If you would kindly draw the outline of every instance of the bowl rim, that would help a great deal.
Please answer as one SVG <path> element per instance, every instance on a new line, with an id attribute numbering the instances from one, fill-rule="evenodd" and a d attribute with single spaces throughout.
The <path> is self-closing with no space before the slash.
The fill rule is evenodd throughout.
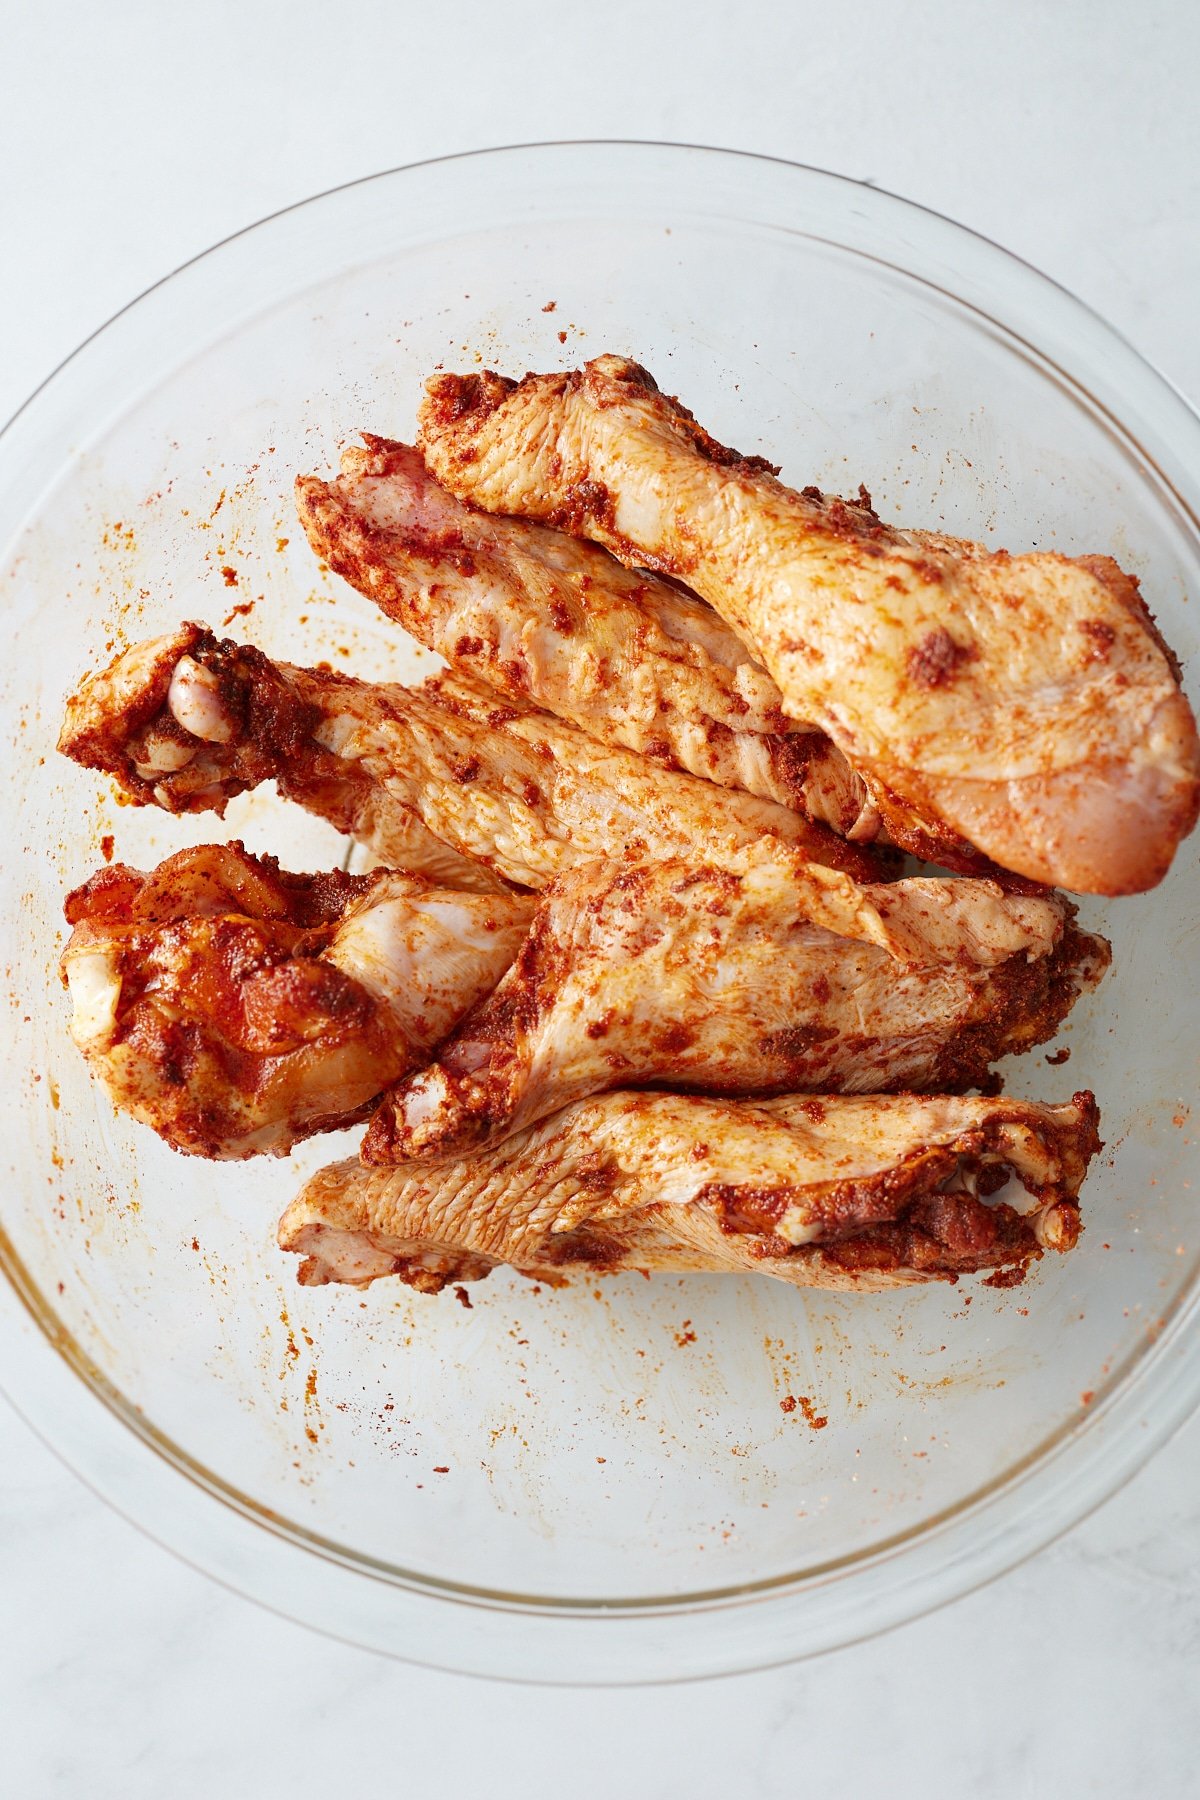
<path id="1" fill-rule="evenodd" d="M 531 1598 L 396 1570 L 309 1533 L 241 1494 L 158 1433 L 90 1361 L 33 1283 L 0 1223 L 0 1343 L 4 1348 L 0 1387 L 26 1422 L 85 1483 L 156 1541 L 235 1590 L 337 1637 L 430 1665 L 518 1680 L 603 1683 L 687 1679 L 785 1662 L 870 1636 L 978 1588 L 1070 1529 L 1132 1476 L 1200 1404 L 1200 1336 L 1188 1333 L 1200 1311 L 1200 1263 L 1193 1266 L 1153 1341 L 1128 1352 L 1081 1416 L 1068 1419 L 999 1476 L 920 1524 L 833 1561 L 795 1573 L 665 1598 Z M 40 403 L 122 319 L 149 305 L 187 271 L 217 260 L 245 240 L 350 192 L 457 163 L 610 151 L 727 160 L 830 184 L 967 246 L 1042 298 L 1051 293 L 1060 311 L 1111 354 L 1105 387 L 1121 396 L 1128 380 L 1179 468 L 1200 467 L 1200 419 L 1180 391 L 1092 308 L 1026 260 L 933 209 L 852 177 L 756 152 L 648 139 L 580 138 L 509 144 L 422 159 L 336 185 L 264 215 L 180 263 L 113 313 L 58 363 L 0 427 L 0 485 L 27 432 L 37 431 Z M 1200 534 L 1195 501 L 1142 438 L 1133 440 Z M 1027 1504 L 1018 1519 L 994 1517 L 1006 1496 L 1039 1478 L 1038 1505 Z M 296 1602 L 296 1548 L 329 1576 Z M 870 1595 L 837 1593 L 847 1570 L 886 1577 Z M 1059 370 L 1128 436 L 1120 414 L 1069 370 Z M 57 476 L 72 453 L 60 447 L 51 466 Z"/>

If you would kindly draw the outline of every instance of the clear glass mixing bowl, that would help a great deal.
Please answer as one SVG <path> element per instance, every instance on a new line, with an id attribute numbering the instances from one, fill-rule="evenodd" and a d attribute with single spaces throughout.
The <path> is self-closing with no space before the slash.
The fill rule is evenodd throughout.
<path id="1" fill-rule="evenodd" d="M 1197 1226 L 1190 1179 L 1197 1066 L 1195 849 L 1156 894 L 1083 911 L 1115 941 L 1113 974 L 1065 1028 L 1066 1068 L 1038 1053 L 1011 1068 L 1014 1090 L 1055 1100 L 1094 1086 L 1108 1146 L 1085 1191 L 1087 1230 L 1077 1254 L 1043 1263 L 1023 1289 L 943 1288 L 862 1298 L 796 1292 L 767 1281 L 622 1277 L 546 1292 L 503 1272 L 472 1290 L 472 1309 L 397 1288 L 299 1290 L 272 1226 L 303 1175 L 346 1145 L 321 1141 L 288 1161 L 217 1167 L 181 1158 L 109 1110 L 71 1046 L 57 969 L 63 891 L 98 866 L 104 837 L 141 865 L 222 828 L 117 807 L 101 783 L 53 753 L 63 694 L 117 644 L 194 616 L 242 632 L 274 653 L 406 677 L 429 661 L 315 565 L 292 518 L 293 473 L 327 468 L 358 429 L 408 434 L 423 375 L 433 367 L 549 368 L 612 349 L 639 357 L 725 441 L 770 454 L 794 483 L 870 490 L 883 515 L 1013 546 L 1111 552 L 1135 572 L 1180 654 L 1196 649 L 1200 427 L 1181 399 L 1104 324 L 1060 289 L 980 238 L 888 195 L 816 171 L 713 150 L 628 143 L 513 148 L 399 170 L 312 200 L 239 235 L 182 269 L 112 321 L 50 379 L 0 438 L 0 569 L 10 645 L 0 676 L 9 773 L 2 795 L 8 1024 L 4 1042 L 0 1369 L 16 1406 L 90 1483 L 159 1540 L 250 1596 L 338 1635 L 406 1658 L 493 1675 L 618 1682 L 744 1669 L 830 1647 L 910 1617 L 999 1572 L 1073 1522 L 1141 1464 L 1198 1399 Z M 224 830 L 301 868 L 339 860 L 340 841 L 267 795 L 231 807 Z M 803 1394 L 823 1429 L 778 1402 Z"/>

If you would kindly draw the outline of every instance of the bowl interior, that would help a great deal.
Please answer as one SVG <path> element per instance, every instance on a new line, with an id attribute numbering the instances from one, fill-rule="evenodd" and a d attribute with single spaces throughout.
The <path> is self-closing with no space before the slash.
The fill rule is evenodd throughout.
<path id="1" fill-rule="evenodd" d="M 524 175 L 460 189 L 388 177 L 274 235 L 269 225 L 121 322 L 117 349 L 94 345 L 95 385 L 65 454 L 50 457 L 0 567 L 11 632 L 1 681 L 10 771 L 3 790 L 9 1015 L 3 1087 L 7 1256 L 39 1294 L 45 1318 L 163 1444 L 278 1532 L 319 1541 L 371 1572 L 547 1603 L 673 1600 L 829 1574 L 967 1504 L 1071 1431 L 1154 1340 L 1194 1277 L 1198 1237 L 1190 1188 L 1197 1039 L 1189 973 L 1195 939 L 1194 852 L 1153 896 L 1081 909 L 1115 944 L 1112 974 L 1064 1028 L 1065 1067 L 1038 1051 L 1007 1072 L 1014 1092 L 1054 1100 L 1094 1087 L 1107 1146 L 1084 1192 L 1086 1232 L 1075 1255 L 1045 1260 L 1023 1288 L 950 1287 L 864 1298 L 795 1292 L 768 1281 L 619 1277 L 549 1292 L 503 1272 L 470 1290 L 470 1308 L 382 1283 L 369 1290 L 301 1290 L 273 1241 L 274 1221 L 304 1175 L 351 1142 L 321 1140 L 286 1161 L 215 1167 L 180 1158 L 112 1112 L 72 1050 L 57 972 L 63 892 L 99 865 L 106 836 L 121 859 L 144 866 L 185 843 L 236 835 L 302 869 L 339 862 L 344 843 L 265 793 L 234 803 L 225 820 L 178 821 L 116 805 L 103 783 L 63 762 L 52 749 L 65 692 L 121 644 L 195 617 L 298 661 L 324 658 L 366 676 L 411 678 L 433 663 L 313 561 L 291 511 L 293 474 L 328 469 L 358 429 L 408 436 L 423 375 L 435 367 L 552 368 L 610 349 L 634 354 L 723 440 L 771 456 L 795 485 L 869 489 L 882 516 L 1019 547 L 1110 552 L 1135 573 L 1180 655 L 1193 655 L 1200 560 L 1189 519 L 1142 449 L 1069 377 L 905 251 L 903 232 L 856 219 L 857 189 L 754 199 L 753 184 L 628 173 L 624 185 Z"/>

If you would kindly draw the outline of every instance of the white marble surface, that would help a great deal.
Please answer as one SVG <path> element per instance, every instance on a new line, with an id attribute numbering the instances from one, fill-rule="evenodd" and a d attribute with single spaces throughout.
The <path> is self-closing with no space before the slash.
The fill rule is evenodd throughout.
<path id="1" fill-rule="evenodd" d="M 522 138 L 585 135 L 666 136 L 760 149 L 868 177 L 986 231 L 1066 282 L 1108 315 L 1186 391 L 1200 396 L 1200 114 L 1195 103 L 1200 15 L 1188 0 L 975 2 L 859 0 L 852 7 L 641 0 L 547 10 L 526 0 L 417 8 L 407 0 L 362 0 L 344 12 L 303 0 L 191 0 L 186 8 L 135 0 L 35 8 L 4 0 L 0 8 L 0 245 L 0 413 L 7 413 L 62 355 L 117 306 L 184 257 L 276 206 L 364 172 L 439 152 Z M 221 1590 L 148 1543 L 96 1499 L 0 1404 L 0 1793 L 13 1799 L 283 1795 L 340 1791 L 549 1796 L 856 1796 L 1186 1796 L 1200 1787 L 1200 1425 L 1193 1423 L 1123 1495 L 1030 1565 L 929 1620 L 816 1663 L 716 1685 L 612 1694 L 514 1689 L 403 1668 L 316 1637 Z"/>

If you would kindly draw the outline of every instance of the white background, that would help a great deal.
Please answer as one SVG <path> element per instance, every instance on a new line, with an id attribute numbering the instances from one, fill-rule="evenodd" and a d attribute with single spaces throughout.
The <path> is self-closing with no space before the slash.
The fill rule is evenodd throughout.
<path id="1" fill-rule="evenodd" d="M 1029 258 L 1098 307 L 1194 399 L 1200 397 L 1200 12 L 1190 0 L 905 0 L 804 1 L 620 0 L 552 8 L 522 0 L 360 0 L 344 9 L 312 0 L 115 0 L 37 5 L 0 0 L 0 415 L 6 415 L 74 344 L 144 286 L 224 234 L 311 192 L 404 161 L 501 142 L 568 135 L 667 137 L 765 151 L 857 175 L 943 210 Z M 816 1663 L 716 1684 L 614 1693 L 518 1689 L 408 1669 L 320 1639 L 211 1585 L 107 1512 L 0 1403 L 0 1795 L 9 1800 L 364 1794 L 609 1797 L 841 1797 L 1187 1796 L 1200 1789 L 1200 1426 L 1193 1424 L 1124 1494 L 1033 1564 L 931 1619 Z"/>

